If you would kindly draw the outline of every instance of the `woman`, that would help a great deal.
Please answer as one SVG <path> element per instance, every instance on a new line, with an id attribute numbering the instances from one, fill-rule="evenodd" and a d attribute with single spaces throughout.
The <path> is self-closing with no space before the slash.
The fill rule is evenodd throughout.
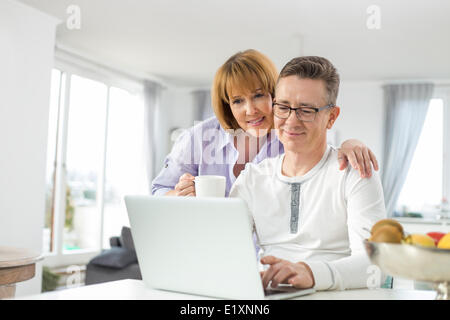
<path id="1" fill-rule="evenodd" d="M 285 152 L 275 133 L 271 131 L 273 124 L 272 104 L 278 72 L 272 61 L 261 53 L 255 50 L 247 50 L 238 53 L 229 58 L 218 70 L 213 81 L 212 92 L 212 104 L 216 117 L 208 119 L 190 128 L 178 139 L 169 155 L 165 159 L 164 167 L 157 177 L 152 181 L 152 195 L 195 196 L 194 177 L 200 175 L 220 175 L 226 177 L 226 197 L 232 186 L 247 162 L 258 163 L 268 157 L 274 157 Z M 342 144 L 339 155 L 340 169 L 346 168 L 349 161 L 353 168 L 359 170 L 361 177 L 371 177 L 371 162 L 378 171 L 377 160 L 372 152 L 363 144 L 356 140 L 347 140 Z"/>

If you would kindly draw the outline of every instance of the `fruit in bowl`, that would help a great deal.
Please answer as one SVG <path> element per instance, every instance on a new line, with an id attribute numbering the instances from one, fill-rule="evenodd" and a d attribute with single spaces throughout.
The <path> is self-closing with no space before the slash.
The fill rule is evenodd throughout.
<path id="1" fill-rule="evenodd" d="M 378 242 L 397 243 L 401 243 L 404 237 L 404 233 L 403 228 L 400 223 L 392 219 L 383 219 L 374 224 L 371 230 L 371 236 L 368 241 Z"/>
<path id="2" fill-rule="evenodd" d="M 384 225 L 376 230 L 371 236 L 369 240 L 372 241 L 376 242 L 397 243 L 401 243 L 402 239 L 403 239 L 403 235 L 396 227 L 389 225 Z"/>
<path id="3" fill-rule="evenodd" d="M 425 247 L 434 247 L 436 246 L 435 241 L 433 238 L 427 235 L 419 234 L 412 234 L 410 235 L 409 235 L 403 239 L 403 243 L 407 244 L 418 245 Z"/>
<path id="4" fill-rule="evenodd" d="M 434 241 L 436 246 L 437 246 L 440 240 L 444 235 L 445 237 L 445 233 L 439 232 L 428 232 L 427 235 L 431 237 Z"/>
<path id="5" fill-rule="evenodd" d="M 424 247 L 444 249 L 450 249 L 450 233 L 434 232 L 429 232 L 426 234 L 412 233 L 414 234 L 406 234 L 401 224 L 397 221 L 393 219 L 382 219 L 373 225 L 370 231 L 371 235 L 368 240 L 373 242 L 415 245 Z"/>
<path id="6" fill-rule="evenodd" d="M 448 233 L 442 237 L 439 241 L 437 247 L 441 249 L 450 249 L 450 233 Z"/>

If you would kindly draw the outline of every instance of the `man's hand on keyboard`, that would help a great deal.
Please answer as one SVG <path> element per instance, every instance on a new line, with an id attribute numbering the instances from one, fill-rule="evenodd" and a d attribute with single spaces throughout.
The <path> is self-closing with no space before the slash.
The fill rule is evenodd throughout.
<path id="1" fill-rule="evenodd" d="M 261 258 L 262 265 L 269 265 L 269 268 L 265 271 L 261 272 L 261 276 L 264 288 L 268 288 L 267 287 L 271 281 L 271 288 L 276 288 L 280 284 L 290 284 L 297 288 L 304 289 L 313 287 L 315 283 L 313 273 L 307 264 L 303 262 L 293 263 L 289 261 L 277 258 L 273 256 L 268 256 Z"/>

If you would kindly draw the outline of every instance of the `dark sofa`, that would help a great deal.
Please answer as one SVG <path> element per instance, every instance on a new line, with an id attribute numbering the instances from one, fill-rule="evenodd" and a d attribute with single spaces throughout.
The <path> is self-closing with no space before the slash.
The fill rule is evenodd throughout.
<path id="1" fill-rule="evenodd" d="M 129 227 L 123 227 L 120 236 L 110 238 L 111 249 L 105 250 L 100 254 L 93 258 L 86 266 L 86 271 L 85 284 L 87 285 L 125 279 L 142 279 L 142 278 L 130 229 Z"/>

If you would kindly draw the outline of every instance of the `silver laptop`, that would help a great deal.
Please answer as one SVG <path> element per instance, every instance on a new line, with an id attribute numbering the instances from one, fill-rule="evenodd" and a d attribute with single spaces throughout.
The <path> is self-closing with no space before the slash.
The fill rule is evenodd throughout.
<path id="1" fill-rule="evenodd" d="M 253 241 L 250 221 L 245 204 L 241 199 L 231 198 L 210 198 L 147 196 L 126 196 L 125 200 L 131 226 L 132 234 L 143 279 L 147 287 L 191 294 L 229 299 L 284 299 L 312 293 L 313 289 L 301 290 L 285 285 L 269 291 L 263 289 L 256 253 Z"/>

